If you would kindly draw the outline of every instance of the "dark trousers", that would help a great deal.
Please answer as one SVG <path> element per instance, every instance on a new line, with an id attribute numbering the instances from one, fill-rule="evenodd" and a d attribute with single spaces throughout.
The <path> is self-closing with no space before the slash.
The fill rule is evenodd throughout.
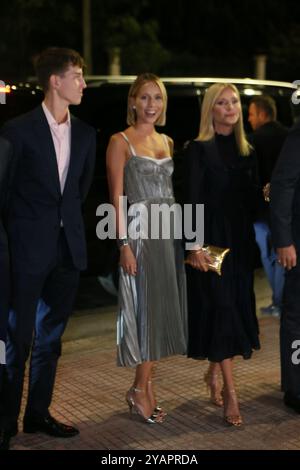
<path id="1" fill-rule="evenodd" d="M 23 388 L 25 365 L 31 349 L 28 396 L 26 410 L 27 415 L 47 416 L 52 397 L 58 359 L 61 354 L 61 338 L 64 331 L 73 306 L 79 279 L 79 271 L 74 267 L 63 230 L 61 230 L 58 247 L 58 254 L 56 264 L 40 275 L 32 275 L 21 272 L 13 272 L 13 307 L 9 314 L 7 348 L 7 362 L 3 396 L 5 415 L 1 417 L 4 425 L 8 427 L 16 423 L 19 414 Z M 38 302 L 41 297 L 44 302 Z"/>
<path id="2" fill-rule="evenodd" d="M 296 267 L 291 270 L 286 272 L 285 279 L 285 283 L 283 295 L 283 306 L 281 318 L 280 333 L 281 368 L 281 377 L 282 389 L 285 393 L 288 391 L 295 395 L 300 394 L 300 362 L 298 365 L 297 363 L 300 356 L 299 346 L 300 342 L 300 264 L 298 263 Z M 298 348 L 299 354 L 296 352 Z M 297 347 L 297 341 L 299 342 Z"/>

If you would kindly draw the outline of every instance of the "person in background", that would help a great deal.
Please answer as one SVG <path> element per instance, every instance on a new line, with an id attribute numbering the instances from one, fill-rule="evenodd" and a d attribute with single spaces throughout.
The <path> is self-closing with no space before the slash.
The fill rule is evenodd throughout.
<path id="1" fill-rule="evenodd" d="M 186 353 L 186 290 L 183 254 L 180 240 L 174 240 L 173 234 L 168 238 L 151 238 L 150 232 L 154 225 L 148 226 L 148 237 L 130 238 L 127 234 L 127 228 L 122 211 L 117 220 L 117 230 L 120 253 L 119 309 L 117 326 L 118 336 L 117 346 L 118 366 L 135 367 L 135 377 L 132 385 L 126 394 L 126 400 L 130 409 L 138 413 L 142 419 L 148 423 L 161 423 L 166 414 L 157 404 L 152 382 L 155 363 L 164 357 Z M 151 213 L 152 204 L 172 206 L 174 202 L 172 183 L 173 163 L 172 159 L 173 143 L 169 137 L 156 131 L 155 126 L 164 126 L 166 117 L 167 97 L 164 85 L 156 75 L 149 73 L 138 76 L 129 90 L 127 116 L 128 128 L 112 136 L 107 149 L 107 171 L 111 200 L 119 215 L 120 207 L 120 196 L 126 195 L 131 208 L 140 202 L 147 213 Z M 141 212 L 134 218 L 136 226 L 142 226 Z"/>
<path id="2" fill-rule="evenodd" d="M 253 221 L 257 188 L 256 181 L 256 163 L 252 148 L 244 134 L 240 97 L 235 85 L 218 83 L 211 86 L 206 91 L 202 105 L 200 131 L 198 138 L 189 144 L 186 151 L 186 177 L 185 181 L 186 195 L 185 202 L 195 207 L 199 204 L 204 204 L 204 244 L 231 249 L 223 261 L 221 277 L 208 269 L 209 258 L 201 246 L 195 245 L 189 252 L 187 262 L 188 320 L 189 339 L 188 344 L 188 356 L 197 359 L 207 359 L 211 362 L 204 378 L 210 389 L 213 403 L 224 408 L 224 418 L 227 425 L 240 426 L 243 422 L 240 412 L 237 394 L 235 390 L 233 371 L 234 357 L 239 355 L 246 359 L 250 358 L 254 349 L 259 349 L 258 326 L 255 309 L 255 300 L 253 284 L 254 273 L 253 258 L 255 243 Z M 222 392 L 218 376 L 221 369 L 224 384 Z"/>
<path id="3" fill-rule="evenodd" d="M 12 309 L 9 314 L 7 348 L 7 363 L 3 391 L 3 404 L 0 449 L 9 449 L 10 440 L 18 431 L 18 418 L 20 410 L 26 361 L 31 350 L 30 362 L 29 389 L 22 429 L 26 433 L 43 432 L 51 436 L 68 438 L 75 436 L 80 432 L 74 427 L 61 423 L 51 416 L 49 409 L 52 399 L 58 359 L 61 353 L 61 338 L 72 310 L 79 280 L 80 270 L 86 269 L 86 245 L 81 206 L 87 194 L 93 176 L 95 156 L 95 130 L 70 114 L 69 105 L 79 105 L 86 85 L 83 76 L 83 60 L 77 52 L 67 48 L 49 48 L 41 53 L 36 62 L 37 76 L 45 94 L 44 102 L 31 112 L 7 122 L 1 131 L 2 135 L 11 143 L 13 151 L 13 166 L 7 226 L 8 230 L 11 259 L 12 285 Z M 38 308 L 39 299 L 43 299 L 44 305 Z"/>
<path id="4" fill-rule="evenodd" d="M 289 131 L 281 124 L 277 120 L 277 110 L 275 101 L 272 97 L 265 95 L 257 95 L 251 99 L 249 106 L 249 113 L 248 120 L 254 132 L 248 137 L 256 152 L 258 162 L 259 178 L 263 188 L 270 183 L 273 170 L 284 142 Z M 276 317 L 280 316 L 284 281 L 284 269 L 276 262 L 276 254 L 271 240 L 270 223 L 269 203 L 261 198 L 256 220 L 254 225 L 256 240 L 260 250 L 262 264 L 272 290 L 272 304 L 261 308 L 261 313 L 271 315 Z"/>
<path id="5" fill-rule="evenodd" d="M 7 237 L 4 220 L 7 209 L 8 187 L 8 178 L 11 161 L 12 152 L 9 142 L 0 137 L 0 393 L 1 393 L 3 377 L 3 369 L 6 362 L 6 354 L 5 349 L 7 330 L 7 323 L 9 307 L 10 293 L 9 255 L 9 251 Z M 0 414 L 1 412 L 1 402 L 0 404 Z"/>
<path id="6" fill-rule="evenodd" d="M 270 200 L 271 214 L 271 225 L 272 239 L 276 248 L 278 263 L 286 270 L 280 326 L 281 386 L 284 393 L 283 400 L 286 406 L 300 414 L 300 368 L 299 363 L 300 331 L 300 265 L 299 261 L 300 243 L 300 160 L 299 156 L 300 146 L 300 127 L 299 122 L 290 132 L 284 144 L 271 178 Z"/>

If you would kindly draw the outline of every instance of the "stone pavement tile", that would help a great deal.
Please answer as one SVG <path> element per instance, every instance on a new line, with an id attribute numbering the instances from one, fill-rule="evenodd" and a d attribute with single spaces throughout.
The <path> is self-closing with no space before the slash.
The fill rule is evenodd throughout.
<path id="1" fill-rule="evenodd" d="M 79 427 L 80 435 L 71 439 L 52 438 L 42 434 L 25 434 L 21 432 L 11 441 L 15 450 L 40 449 L 59 450 L 104 449 L 117 450 L 140 449 L 149 450 L 184 449 L 188 450 L 215 449 L 300 449 L 299 424 L 299 415 L 287 409 L 283 404 L 280 390 L 278 320 L 273 318 L 264 318 L 260 320 L 262 349 L 253 353 L 251 360 L 236 359 L 236 383 L 245 425 L 241 428 L 228 427 L 223 419 L 223 410 L 210 403 L 203 377 L 207 365 L 207 361 L 197 361 L 183 357 L 171 357 L 161 361 L 156 369 L 155 382 L 157 395 L 161 404 L 168 413 L 164 424 L 145 424 L 137 414 L 130 418 L 125 398 L 125 394 L 133 379 L 134 370 L 115 367 L 115 332 L 107 331 L 97 336 L 68 342 L 64 344 L 64 353 L 59 364 L 52 410 L 54 416 L 63 421 Z"/>

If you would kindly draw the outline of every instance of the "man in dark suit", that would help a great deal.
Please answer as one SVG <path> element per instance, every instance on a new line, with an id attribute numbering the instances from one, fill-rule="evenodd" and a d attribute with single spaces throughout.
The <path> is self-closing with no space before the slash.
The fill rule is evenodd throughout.
<path id="1" fill-rule="evenodd" d="M 270 202 L 271 206 L 271 224 L 273 241 L 277 249 L 277 257 L 280 264 L 286 271 L 280 332 L 281 364 L 281 380 L 285 404 L 300 413 L 300 362 L 299 358 L 300 346 L 300 266 L 299 258 L 300 242 L 300 125 L 298 124 L 291 131 L 284 145 L 271 180 Z"/>
<path id="2" fill-rule="evenodd" d="M 6 338 L 7 322 L 9 307 L 10 286 L 9 285 L 9 254 L 7 236 L 4 221 L 4 213 L 6 212 L 7 198 L 7 187 L 9 166 L 11 161 L 11 147 L 9 142 L 0 137 L 0 392 L 2 388 L 2 380 L 3 368 L 6 361 L 5 348 Z M 0 404 L 0 414 L 1 412 L 1 402 Z"/>
<path id="3" fill-rule="evenodd" d="M 10 205 L 8 223 L 13 288 L 12 309 L 9 316 L 7 354 L 7 375 L 4 385 L 4 411 L 2 418 L 0 447 L 9 448 L 9 439 L 18 432 L 17 424 L 22 394 L 25 364 L 31 348 L 29 390 L 22 430 L 27 433 L 41 431 L 53 436 L 74 437 L 79 431 L 73 427 L 60 423 L 51 416 L 49 411 L 55 379 L 57 362 L 61 352 L 61 338 L 72 308 L 78 284 L 80 270 L 86 269 L 86 248 L 81 206 L 87 194 L 93 175 L 95 155 L 95 130 L 69 114 L 68 106 L 80 104 L 85 84 L 82 72 L 83 60 L 77 52 L 62 48 L 52 48 L 42 52 L 36 63 L 37 76 L 45 94 L 44 102 L 38 108 L 7 123 L 1 133 L 13 145 L 13 173 L 10 191 Z M 45 308 L 37 308 L 40 297 L 44 300 Z"/>
<path id="4" fill-rule="evenodd" d="M 270 183 L 272 173 L 284 142 L 288 134 L 288 130 L 276 120 L 277 116 L 277 111 L 276 104 L 273 98 L 267 95 L 256 95 L 250 102 L 248 119 L 254 132 L 249 136 L 250 143 L 254 146 L 257 156 L 259 176 L 260 181 L 263 187 Z M 265 202 L 262 196 L 260 203 L 256 221 L 254 225 L 256 240 L 260 250 L 261 260 L 267 277 L 272 290 L 272 302 L 269 306 L 261 308 L 261 313 L 279 317 L 281 312 L 282 296 L 284 281 L 284 270 L 276 261 L 276 254 L 271 239 L 269 213 L 269 203 Z"/>

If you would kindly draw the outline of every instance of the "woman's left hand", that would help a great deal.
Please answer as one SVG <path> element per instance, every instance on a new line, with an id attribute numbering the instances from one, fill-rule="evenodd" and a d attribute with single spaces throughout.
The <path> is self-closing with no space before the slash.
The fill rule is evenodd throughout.
<path id="1" fill-rule="evenodd" d="M 201 249 L 196 251 L 191 251 L 187 258 L 186 262 L 192 266 L 194 268 L 206 272 L 208 271 L 208 263 L 211 263 L 212 261 L 208 254 L 203 251 Z"/>

